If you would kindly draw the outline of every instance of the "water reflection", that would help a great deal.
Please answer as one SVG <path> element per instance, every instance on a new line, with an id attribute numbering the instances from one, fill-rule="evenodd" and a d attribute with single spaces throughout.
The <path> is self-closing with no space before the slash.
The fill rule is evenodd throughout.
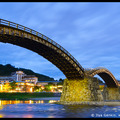
<path id="1" fill-rule="evenodd" d="M 3 118 L 4 116 L 4 114 L 0 114 L 0 118 Z"/>
<path id="2" fill-rule="evenodd" d="M 35 113 L 36 110 L 39 114 L 39 112 L 44 112 L 45 110 L 43 109 L 46 109 L 44 105 L 46 104 L 53 103 L 58 101 L 60 100 L 0 100 L 0 118 L 14 118 L 12 117 L 16 118 L 20 117 L 25 118 L 33 118 L 36 116 L 34 115 Z M 32 110 L 34 114 L 29 113 L 27 112 L 31 112 Z M 53 116 L 47 116 L 50 117 L 55 117 Z M 44 115 L 40 117 L 45 117 Z M 52 108 L 51 109 L 52 111 Z"/>
<path id="3" fill-rule="evenodd" d="M 120 106 L 98 106 L 80 105 L 68 105 L 54 104 L 54 102 L 58 102 L 60 100 L 0 100 L 0 118 L 74 118 L 83 118 L 106 117 L 120 117 Z"/>
<path id="4" fill-rule="evenodd" d="M 57 100 L 0 100 L 0 109 L 1 111 L 4 107 L 4 105 L 11 104 L 19 104 L 23 103 L 27 104 L 40 103 L 53 103 L 59 101 Z"/>

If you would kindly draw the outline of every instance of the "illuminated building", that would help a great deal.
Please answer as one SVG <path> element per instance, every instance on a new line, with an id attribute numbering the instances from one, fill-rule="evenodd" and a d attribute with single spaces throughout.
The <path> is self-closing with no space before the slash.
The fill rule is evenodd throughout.
<path id="1" fill-rule="evenodd" d="M 41 86 L 41 89 L 44 91 L 46 85 L 50 85 L 50 90 L 51 88 L 50 92 L 62 92 L 62 89 L 63 85 L 61 84 L 59 85 L 57 84 L 62 82 L 60 81 L 38 81 L 36 85 L 39 86 Z"/>
<path id="2" fill-rule="evenodd" d="M 38 80 L 38 77 L 37 77 L 33 75 L 27 75 L 22 71 L 15 71 L 17 72 L 13 72 L 12 71 L 11 76 L 0 76 L 0 82 L 1 84 L 13 82 L 13 81 L 18 82 L 27 82 L 28 84 L 28 82 L 36 84 Z"/>
<path id="3" fill-rule="evenodd" d="M 13 72 L 12 71 L 11 76 L 0 76 L 0 92 L 36 92 L 34 88 L 35 87 L 40 90 L 41 88 L 41 91 L 44 91 L 46 87 L 46 85 L 49 85 L 50 87 L 50 92 L 62 92 L 62 85 L 59 85 L 57 84 L 62 82 L 60 81 L 38 81 L 38 77 L 37 77 L 34 75 L 28 75 L 26 74 L 22 71 L 15 71 L 17 72 Z M 13 89 L 11 88 L 10 83 L 14 82 L 12 81 L 15 81 L 16 87 Z"/>
<path id="4" fill-rule="evenodd" d="M 38 81 L 38 77 L 37 77 L 33 75 L 27 75 L 22 71 L 15 71 L 17 72 L 13 72 L 12 71 L 11 76 L 0 76 L 0 91 L 5 92 L 12 92 L 10 91 L 15 92 L 24 92 L 22 91 L 27 92 L 33 92 L 33 89 L 36 84 Z M 14 80 L 16 82 L 16 86 L 17 85 L 15 90 L 10 90 L 10 88 L 9 83 L 13 82 Z"/>

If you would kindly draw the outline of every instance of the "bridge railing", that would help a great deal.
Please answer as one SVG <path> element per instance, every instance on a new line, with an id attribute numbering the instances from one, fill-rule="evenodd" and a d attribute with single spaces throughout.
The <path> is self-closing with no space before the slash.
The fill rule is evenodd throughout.
<path id="1" fill-rule="evenodd" d="M 0 19 L 0 24 L 8 26 L 21 30 L 29 33 L 37 36 L 51 43 L 67 54 L 69 57 L 73 59 L 76 64 L 80 67 L 83 72 L 84 72 L 84 69 L 79 63 L 70 53 L 57 43 L 51 39 L 44 35 L 36 31 L 22 25 L 14 23 L 15 22 L 11 22 L 3 19 Z"/>
<path id="2" fill-rule="evenodd" d="M 84 70 L 90 71 L 88 70 L 93 70 L 106 69 L 107 71 L 107 68 L 101 67 L 98 67 L 94 68 L 84 68 Z"/>

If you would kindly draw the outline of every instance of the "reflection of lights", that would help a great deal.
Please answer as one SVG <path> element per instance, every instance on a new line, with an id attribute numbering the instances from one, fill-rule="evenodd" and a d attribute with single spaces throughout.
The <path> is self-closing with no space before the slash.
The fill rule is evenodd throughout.
<path id="1" fill-rule="evenodd" d="M 0 110 L 4 109 L 3 108 L 3 105 L 0 105 Z"/>
<path id="2" fill-rule="evenodd" d="M 33 100 L 29 100 L 29 103 L 32 104 L 33 102 Z"/>
<path id="3" fill-rule="evenodd" d="M 43 99 L 42 101 L 41 99 L 41 103 L 44 103 Z"/>
<path id="4" fill-rule="evenodd" d="M 3 106 L 9 104 L 18 104 L 23 103 L 27 104 L 40 103 L 44 103 L 44 100 L 24 100 L 26 101 L 22 100 L 0 100 L 0 110 L 3 109 Z M 53 103 L 59 101 L 57 100 L 49 100 L 49 103 Z"/>
<path id="5" fill-rule="evenodd" d="M 23 102 L 29 104 L 31 104 L 35 102 L 32 100 L 27 100 Z"/>
<path id="6" fill-rule="evenodd" d="M 24 114 L 23 118 L 33 118 L 33 115 L 29 114 L 25 115 Z"/>
<path id="7" fill-rule="evenodd" d="M 33 102 L 37 103 L 44 103 L 44 101 L 42 100 L 37 100 Z"/>
<path id="8" fill-rule="evenodd" d="M 47 117 L 49 118 L 54 118 L 56 117 L 51 115 L 49 116 Z"/>
<path id="9" fill-rule="evenodd" d="M 3 118 L 4 116 L 4 114 L 0 114 L 0 118 Z"/>
<path id="10" fill-rule="evenodd" d="M 49 100 L 49 104 L 50 103 L 58 102 L 56 100 Z"/>

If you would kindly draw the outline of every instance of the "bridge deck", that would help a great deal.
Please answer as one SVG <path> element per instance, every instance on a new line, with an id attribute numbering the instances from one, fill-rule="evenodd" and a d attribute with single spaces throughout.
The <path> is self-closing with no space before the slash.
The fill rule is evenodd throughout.
<path id="1" fill-rule="evenodd" d="M 21 46 L 22 47 L 26 48 L 38 53 L 58 67 L 65 75 L 68 79 L 79 79 L 84 77 L 84 69 L 79 63 L 70 53 L 57 43 L 51 39 L 44 35 L 36 31 L 21 25 L 11 22 L 6 20 L 0 19 L 0 40 L 1 42 L 10 43 Z"/>

